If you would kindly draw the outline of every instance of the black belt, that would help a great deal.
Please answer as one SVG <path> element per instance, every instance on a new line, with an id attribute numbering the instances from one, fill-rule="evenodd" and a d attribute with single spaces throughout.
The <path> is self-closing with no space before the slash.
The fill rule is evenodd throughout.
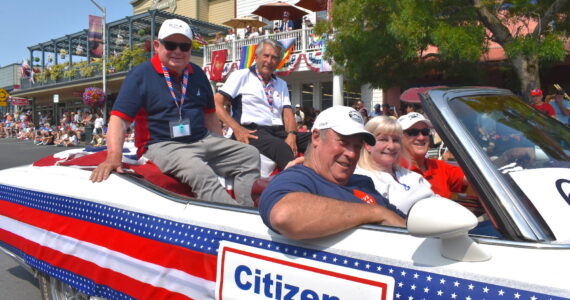
<path id="1" fill-rule="evenodd" d="M 282 125 L 259 125 L 255 123 L 250 123 L 248 124 L 242 124 L 243 127 L 251 130 L 260 128 L 264 128 L 276 130 L 280 130 L 284 129 L 284 126 Z"/>

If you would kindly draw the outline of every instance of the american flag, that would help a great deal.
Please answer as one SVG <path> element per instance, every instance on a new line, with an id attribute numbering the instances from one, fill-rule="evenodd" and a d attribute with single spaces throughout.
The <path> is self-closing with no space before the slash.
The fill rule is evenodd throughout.
<path id="1" fill-rule="evenodd" d="M 204 45 L 208 45 L 208 42 L 203 38 L 201 34 L 200 34 L 195 31 L 193 31 L 193 36 L 194 40 L 196 40 L 199 44 Z"/>

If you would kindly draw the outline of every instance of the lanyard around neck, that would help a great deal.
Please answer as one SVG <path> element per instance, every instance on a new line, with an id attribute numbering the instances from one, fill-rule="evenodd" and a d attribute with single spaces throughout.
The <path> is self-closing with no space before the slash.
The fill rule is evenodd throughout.
<path id="1" fill-rule="evenodd" d="M 186 93 L 189 73 L 187 68 L 186 66 L 183 74 L 183 78 L 180 105 L 174 91 L 172 81 L 170 77 L 170 75 L 167 68 L 161 63 L 161 65 L 166 83 L 168 87 L 172 97 L 175 103 L 179 110 L 179 119 L 181 122 L 182 118 L 182 112 L 181 114 L 183 104 L 186 97 Z"/>
<path id="2" fill-rule="evenodd" d="M 255 72 L 263 87 L 269 106 L 271 112 L 273 112 L 273 94 L 275 89 L 274 86 L 274 79 L 272 76 L 271 78 L 267 84 L 265 82 L 263 78 L 256 69 Z"/>

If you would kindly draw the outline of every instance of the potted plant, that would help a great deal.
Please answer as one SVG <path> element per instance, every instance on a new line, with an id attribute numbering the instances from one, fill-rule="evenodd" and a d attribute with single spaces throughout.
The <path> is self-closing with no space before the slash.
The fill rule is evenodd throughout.
<path id="1" fill-rule="evenodd" d="M 63 72 L 63 78 L 68 79 L 73 79 L 75 77 L 76 69 L 72 67 L 68 69 Z"/>
<path id="2" fill-rule="evenodd" d="M 91 64 L 88 64 L 80 68 L 80 73 L 82 77 L 88 77 L 93 76 L 94 73 L 96 69 L 96 66 Z"/>
<path id="3" fill-rule="evenodd" d="M 146 30 L 144 29 L 139 29 L 137 33 L 138 33 L 139 38 L 139 42 L 141 42 L 141 43 L 145 41 Z"/>
<path id="4" fill-rule="evenodd" d="M 61 59 L 65 59 L 67 54 L 69 53 L 64 49 L 60 49 L 59 51 L 60 57 Z"/>
<path id="5" fill-rule="evenodd" d="M 86 106 L 95 107 L 101 106 L 104 103 L 105 99 L 105 95 L 102 89 L 94 87 L 90 87 L 85 89 L 82 96 L 83 101 Z"/>
<path id="6" fill-rule="evenodd" d="M 51 80 L 56 81 L 62 77 L 64 69 L 65 69 L 65 64 L 60 64 L 52 66 L 50 71 L 51 71 L 49 76 Z"/>

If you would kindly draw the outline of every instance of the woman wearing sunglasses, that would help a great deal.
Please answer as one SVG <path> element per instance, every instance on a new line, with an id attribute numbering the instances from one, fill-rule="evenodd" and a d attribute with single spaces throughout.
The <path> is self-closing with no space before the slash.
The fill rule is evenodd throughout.
<path id="1" fill-rule="evenodd" d="M 375 135 L 376 139 L 376 144 L 372 146 L 365 144 L 361 151 L 361 155 L 356 169 L 355 174 L 365 175 L 372 179 L 378 192 L 388 199 L 391 203 L 407 214 L 411 206 L 418 200 L 430 197 L 434 195 L 429 182 L 420 175 L 405 168 L 401 167 L 400 162 L 402 157 L 403 149 L 402 141 L 403 137 L 403 132 L 401 127 L 395 119 L 385 116 L 380 116 L 370 119 L 365 126 L 366 130 Z"/>
<path id="2" fill-rule="evenodd" d="M 412 112 L 400 117 L 398 121 L 403 131 L 403 135 L 402 144 L 406 154 L 411 159 L 411 164 L 404 163 L 404 167 L 422 175 L 431 185 L 433 192 L 443 197 L 450 198 L 452 192 L 456 192 L 460 193 L 465 192 L 468 184 L 466 177 L 460 167 L 451 165 L 443 161 L 434 159 L 426 158 L 430 143 L 431 128 L 432 126 L 431 122 L 422 115 L 416 112 Z"/>

